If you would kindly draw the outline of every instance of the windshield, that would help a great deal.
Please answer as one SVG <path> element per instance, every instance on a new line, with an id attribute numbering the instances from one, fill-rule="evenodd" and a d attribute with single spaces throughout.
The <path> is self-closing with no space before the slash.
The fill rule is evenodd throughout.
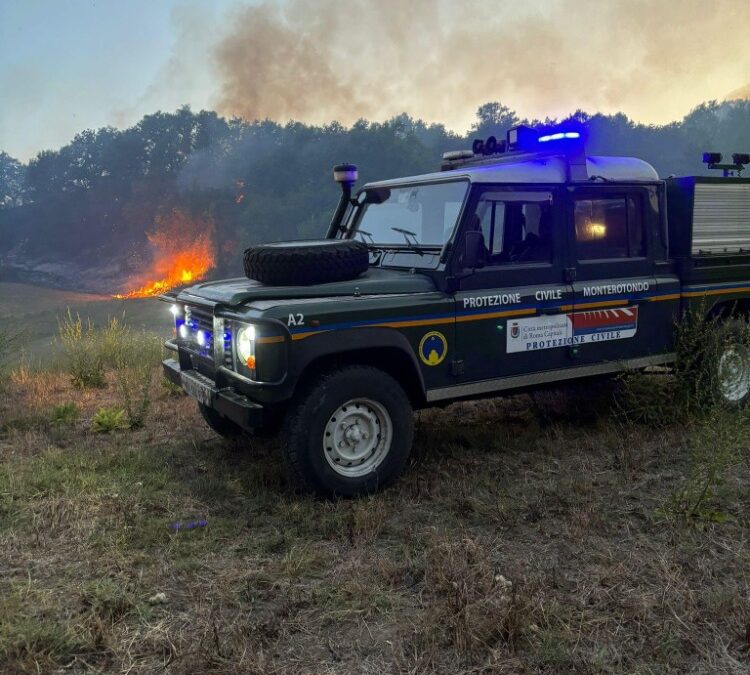
<path id="1" fill-rule="evenodd" d="M 469 184 L 467 180 L 387 188 L 367 188 L 360 197 L 361 213 L 353 236 L 373 245 L 414 247 L 419 246 L 441 248 L 451 236 L 459 215 Z"/>

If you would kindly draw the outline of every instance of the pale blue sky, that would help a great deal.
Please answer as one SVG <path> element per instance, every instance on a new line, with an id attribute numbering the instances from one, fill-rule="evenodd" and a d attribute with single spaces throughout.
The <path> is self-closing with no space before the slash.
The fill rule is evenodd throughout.
<path id="1" fill-rule="evenodd" d="M 121 128 L 134 124 L 145 114 L 186 104 L 240 117 L 324 123 L 335 119 L 348 124 L 361 117 L 380 121 L 402 112 L 461 131 L 468 130 L 479 104 L 498 99 L 529 118 L 560 117 L 580 107 L 590 112 L 623 112 L 639 122 L 662 123 L 680 119 L 696 105 L 711 99 L 724 100 L 731 92 L 750 92 L 750 52 L 733 36 L 750 24 L 750 0 L 375 0 L 0 0 L 0 149 L 24 161 L 44 149 L 58 149 L 84 129 L 111 125 Z"/>
<path id="2" fill-rule="evenodd" d="M 65 0 L 0 0 L 0 148 L 23 160 L 43 149 L 56 149 L 80 130 L 108 125 L 123 126 L 137 121 L 143 114 L 160 108 L 173 109 L 186 101 L 200 107 L 210 105 L 209 69 L 201 66 L 200 50 L 206 58 L 216 17 L 231 4 L 230 0 L 209 3 L 187 2 L 176 0 Z M 189 19 L 201 38 L 196 40 L 196 57 L 185 77 L 187 87 L 159 87 L 160 79 L 166 78 L 170 59 L 180 30 Z"/>

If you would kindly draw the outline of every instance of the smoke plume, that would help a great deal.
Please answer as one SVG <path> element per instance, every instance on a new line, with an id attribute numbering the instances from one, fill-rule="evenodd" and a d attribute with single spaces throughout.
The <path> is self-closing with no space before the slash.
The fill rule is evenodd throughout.
<path id="1" fill-rule="evenodd" d="M 691 107 L 705 100 L 721 98 L 744 82 L 750 69 L 750 51 L 734 46 L 744 41 L 743 27 L 750 25 L 750 2 L 733 0 L 660 0 L 538 0 L 534 2 L 492 3 L 481 0 L 412 0 L 406 3 L 395 0 L 292 0 L 282 3 L 267 1 L 258 5 L 238 7 L 233 11 L 229 28 L 216 44 L 214 56 L 219 78 L 219 112 L 252 120 L 266 118 L 321 123 L 335 119 L 348 124 L 359 118 L 384 119 L 404 111 L 428 121 L 443 121 L 450 127 L 465 131 L 478 104 L 490 100 L 506 101 L 527 117 L 561 116 L 579 107 L 605 112 L 624 111 L 637 120 L 659 123 L 681 118 Z"/>
<path id="2" fill-rule="evenodd" d="M 737 89 L 731 92 L 726 96 L 726 100 L 750 100 L 750 83 L 745 86 Z"/>

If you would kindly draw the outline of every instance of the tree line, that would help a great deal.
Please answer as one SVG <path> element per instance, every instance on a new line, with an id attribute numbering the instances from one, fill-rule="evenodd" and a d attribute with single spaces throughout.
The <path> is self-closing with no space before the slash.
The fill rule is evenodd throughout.
<path id="1" fill-rule="evenodd" d="M 120 131 L 111 127 L 84 131 L 59 150 L 44 150 L 26 164 L 0 152 L 0 254 L 35 260 L 75 261 L 78 265 L 94 265 L 141 254 L 156 223 L 172 211 L 213 225 L 219 273 L 238 271 L 243 248 L 258 242 L 322 236 L 339 196 L 331 175 L 331 165 L 345 160 L 359 165 L 361 182 L 437 170 L 442 152 L 469 147 L 473 137 L 504 136 L 506 129 L 517 123 L 552 124 L 566 120 L 521 120 L 513 110 L 495 101 L 478 108 L 474 125 L 465 135 L 451 132 L 440 124 L 429 124 L 404 114 L 382 123 L 360 120 L 348 128 L 336 122 L 324 126 L 222 118 L 212 111 L 193 112 L 189 107 L 147 115 L 132 127 Z M 750 101 L 701 104 L 680 121 L 660 126 L 637 124 L 623 114 L 605 115 L 577 111 L 571 117 L 588 126 L 588 153 L 641 157 L 654 165 L 661 176 L 706 173 L 701 157 L 703 151 L 750 152 Z"/>

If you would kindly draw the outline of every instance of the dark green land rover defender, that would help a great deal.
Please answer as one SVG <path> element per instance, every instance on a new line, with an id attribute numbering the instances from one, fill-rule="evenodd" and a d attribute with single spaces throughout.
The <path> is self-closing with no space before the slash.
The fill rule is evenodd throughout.
<path id="1" fill-rule="evenodd" d="M 566 380 L 588 378 L 673 362 L 674 323 L 692 303 L 728 323 L 746 320 L 750 311 L 750 180 L 739 177 L 750 156 L 736 153 L 732 165 L 709 153 L 703 158 L 725 176 L 660 179 L 650 164 L 635 158 L 586 156 L 582 130 L 540 131 L 516 126 L 501 140 L 475 141 L 472 150 L 445 154 L 441 172 L 367 184 L 353 195 L 356 167 L 342 164 L 333 170 L 343 192 L 325 240 L 272 243 L 247 249 L 244 260 L 246 277 L 202 283 L 166 297 L 175 316 L 175 337 L 166 343 L 174 355 L 163 362 L 167 376 L 195 398 L 206 421 L 219 435 L 282 432 L 282 452 L 294 478 L 305 488 L 326 496 L 355 496 L 383 488 L 395 479 L 407 463 L 413 436 L 413 410 L 454 400 L 493 396 Z M 729 341 L 718 363 L 721 396 L 738 406 L 750 398 L 750 355 L 740 343 Z"/>

